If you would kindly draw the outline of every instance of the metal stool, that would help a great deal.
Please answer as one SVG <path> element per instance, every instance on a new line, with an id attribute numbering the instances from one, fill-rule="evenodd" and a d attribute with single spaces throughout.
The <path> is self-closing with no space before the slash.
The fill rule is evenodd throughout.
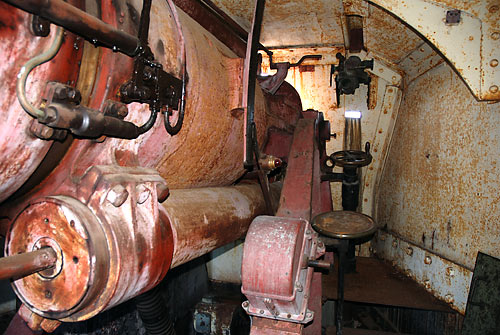
<path id="1" fill-rule="evenodd" d="M 374 220 L 370 217 L 364 214 L 351 211 L 334 211 L 321 214 L 315 217 L 312 221 L 312 228 L 320 234 L 320 238 L 326 246 L 334 247 L 337 251 L 339 261 L 338 270 L 338 279 L 336 321 L 337 335 L 342 335 L 342 319 L 344 296 L 344 264 L 348 248 L 349 242 L 357 244 L 369 237 L 373 236 L 377 229 Z"/>

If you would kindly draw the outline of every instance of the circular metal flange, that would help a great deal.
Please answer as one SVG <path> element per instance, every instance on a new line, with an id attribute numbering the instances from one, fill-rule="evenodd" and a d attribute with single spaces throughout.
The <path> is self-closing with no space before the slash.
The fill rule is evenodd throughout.
<path id="1" fill-rule="evenodd" d="M 334 211 L 320 214 L 313 219 L 311 224 L 314 230 L 323 235 L 331 238 L 340 239 L 357 239 L 366 237 L 374 233 L 377 229 L 374 220 L 370 217 L 361 213 L 350 211 Z"/>
<path id="2" fill-rule="evenodd" d="M 69 316 L 82 308 L 95 298 L 98 291 L 105 283 L 109 258 L 102 230 L 97 220 L 91 211 L 79 201 L 69 197 L 61 196 L 40 199 L 30 205 L 18 215 L 11 227 L 7 237 L 6 254 L 11 255 L 27 252 L 45 247 L 52 247 L 56 252 L 58 258 L 55 267 L 21 278 L 12 282 L 15 291 L 24 304 L 32 310 L 43 316 L 57 319 Z"/>

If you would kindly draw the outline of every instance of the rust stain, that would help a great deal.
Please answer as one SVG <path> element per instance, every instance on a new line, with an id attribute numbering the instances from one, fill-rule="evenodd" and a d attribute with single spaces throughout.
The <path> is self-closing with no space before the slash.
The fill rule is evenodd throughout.
<path id="1" fill-rule="evenodd" d="M 419 37 L 409 28 L 398 19 L 388 13 L 380 7 L 369 5 L 370 15 L 366 20 L 366 30 L 365 43 L 368 50 L 374 53 L 378 56 L 392 63 L 399 63 L 409 52 L 413 50 L 422 43 L 422 39 Z"/>
<path id="2" fill-rule="evenodd" d="M 478 249 L 496 257 L 500 256 L 497 242 L 494 237 L 499 235 L 500 207 L 498 194 L 500 176 L 497 168 L 498 160 L 499 137 L 492 134 L 499 134 L 499 104 L 478 103 L 461 80 L 447 64 L 441 64 L 419 77 L 407 87 L 395 129 L 395 133 L 378 199 L 378 221 L 414 243 L 433 250 L 454 262 L 473 268 Z"/>

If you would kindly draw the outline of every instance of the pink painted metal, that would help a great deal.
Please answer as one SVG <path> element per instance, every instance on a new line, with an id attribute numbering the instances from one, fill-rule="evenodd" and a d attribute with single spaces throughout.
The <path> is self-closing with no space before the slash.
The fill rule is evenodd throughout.
<path id="1" fill-rule="evenodd" d="M 321 273 L 313 273 L 313 268 L 307 268 L 307 259 L 316 259 L 324 253 L 324 246 L 317 241 L 317 236 L 310 227 L 308 221 L 314 215 L 332 210 L 332 203 L 329 182 L 321 182 L 320 156 L 325 147 L 321 138 L 320 124 L 323 120 L 320 113 L 308 110 L 297 123 L 288 160 L 288 167 L 281 196 L 277 217 L 257 217 L 252 224 L 247 235 L 242 262 L 242 291 L 249 300 L 242 305 L 253 318 L 251 334 L 305 334 L 316 335 L 321 333 Z M 308 240 L 316 244 L 318 249 L 314 256 L 310 253 L 304 251 Z M 307 269 L 306 282 L 298 278 L 297 273 Z M 294 314 L 298 310 L 306 315 L 298 313 L 303 319 Z M 314 316 L 314 321 L 304 327 L 302 323 L 309 323 Z M 283 314 L 287 307 L 292 313 Z"/>
<path id="2" fill-rule="evenodd" d="M 252 223 L 245 240 L 242 265 L 242 292 L 249 299 L 243 306 L 249 315 L 276 319 L 290 322 L 307 323 L 313 319 L 313 313 L 307 309 L 310 288 L 313 272 L 313 268 L 307 266 L 308 260 L 318 258 L 325 250 L 317 249 L 318 241 L 307 220 L 282 217 L 259 216 Z"/>
<path id="3" fill-rule="evenodd" d="M 28 178 L 36 169 L 52 145 L 51 141 L 41 140 L 30 134 L 29 128 L 33 119 L 24 112 L 17 99 L 16 92 L 17 76 L 22 67 L 28 60 L 46 50 L 51 45 L 55 33 L 46 38 L 37 37 L 31 34 L 28 28 L 31 23 L 30 15 L 3 2 L 0 3 L 0 58 L 4 61 L 0 62 L 0 94 L 2 98 L 0 106 L 0 158 L 0 202 L 12 195 Z M 50 62 L 35 69 L 28 78 L 26 91 L 29 100 L 39 104 L 46 82 L 51 80 L 74 83 L 78 74 L 78 63 L 81 58 L 81 51 L 82 41 L 75 38 L 73 34 L 67 33 L 58 55 Z M 51 32 L 55 31 L 54 25 Z"/>
<path id="4" fill-rule="evenodd" d="M 6 255 L 24 252 L 50 245 L 59 254 L 54 272 L 31 275 L 14 282 L 15 290 L 29 311 L 49 327 L 47 318 L 65 321 L 77 321 L 87 319 L 151 288 L 163 278 L 174 259 L 174 265 L 181 264 L 242 236 L 253 218 L 261 212 L 263 202 L 260 190 L 254 185 L 221 190 L 211 203 L 200 189 L 184 192 L 184 204 L 176 198 L 180 188 L 230 185 L 245 172 L 242 165 L 243 119 L 239 112 L 243 62 L 206 31 L 184 14 L 179 12 L 185 41 L 189 77 L 184 125 L 178 136 L 169 136 L 160 121 L 147 133 L 135 140 L 104 138 L 94 141 L 74 139 L 66 153 L 53 159 L 54 167 L 30 190 L 3 203 L 0 212 L 8 218 L 0 222 L 0 231 L 7 231 Z M 119 88 L 130 76 L 133 70 L 133 60 L 119 53 L 85 44 L 78 84 L 84 105 L 100 110 L 107 100 L 119 100 Z M 255 114 L 259 143 L 265 143 L 269 127 L 290 134 L 294 128 L 293 124 L 300 116 L 300 99 L 291 86 L 283 85 L 275 96 L 266 96 L 257 86 Z M 167 72 L 179 76 L 180 70 L 178 32 L 172 20 L 166 2 L 153 2 L 149 45 Z M 141 10 L 121 0 L 101 2 L 101 20 L 132 34 L 136 33 L 135 15 Z M 67 66 L 48 65 L 51 73 L 58 72 L 52 79 L 64 82 L 76 67 L 77 58 L 70 51 L 59 55 Z M 149 116 L 148 107 L 135 103 L 129 105 L 126 120 L 142 125 Z M 43 90 L 46 80 L 42 75 L 36 83 Z M 283 150 L 276 144 L 272 146 L 287 156 L 288 144 Z M 25 140 L 25 132 L 17 129 L 19 139 Z M 16 179 L 21 185 L 30 173 Z M 166 188 L 172 189 L 170 198 L 165 199 Z M 228 202 L 235 206 L 223 208 Z M 47 146 L 46 142 L 32 141 Z M 13 22 L 15 28 L 25 32 Z M 165 202 L 159 206 L 158 198 Z M 17 153 L 16 162 L 21 162 Z"/>

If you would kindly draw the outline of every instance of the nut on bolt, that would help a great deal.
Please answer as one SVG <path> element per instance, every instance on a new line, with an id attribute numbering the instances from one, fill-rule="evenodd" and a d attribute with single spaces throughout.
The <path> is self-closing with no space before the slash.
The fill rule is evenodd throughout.
<path id="1" fill-rule="evenodd" d="M 142 184 L 140 184 L 136 186 L 137 202 L 137 203 L 142 204 L 147 201 L 149 197 L 151 192 L 149 188 Z"/>
<path id="2" fill-rule="evenodd" d="M 166 184 L 160 183 L 156 185 L 157 197 L 157 198 L 160 203 L 162 203 L 168 198 L 169 194 L 169 189 Z"/>
<path id="3" fill-rule="evenodd" d="M 126 200 L 129 194 L 127 190 L 123 185 L 119 184 L 114 186 L 108 191 L 107 198 L 107 200 L 116 207 L 118 207 L 122 205 Z"/>

